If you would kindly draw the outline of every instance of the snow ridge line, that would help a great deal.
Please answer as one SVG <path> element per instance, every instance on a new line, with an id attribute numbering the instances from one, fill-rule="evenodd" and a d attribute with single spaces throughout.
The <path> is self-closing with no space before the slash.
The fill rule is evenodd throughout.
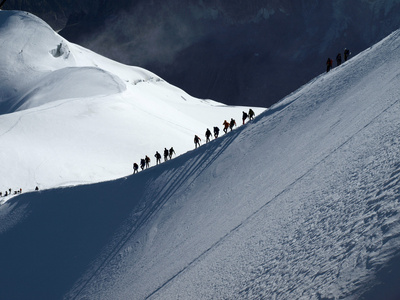
<path id="1" fill-rule="evenodd" d="M 148 300 L 170 283 L 176 278 L 198 262 L 209 252 L 224 242 L 231 234 L 235 232 L 257 215 L 272 202 L 282 195 L 290 189 L 302 179 L 312 172 L 317 166 L 321 164 L 332 155 L 352 140 L 356 136 L 370 125 L 377 119 L 396 104 L 400 102 L 400 98 L 391 104 L 374 117 L 365 125 L 353 134 L 346 140 L 330 152 L 318 162 L 316 163 L 303 174 L 296 179 L 280 192 L 254 212 L 214 243 L 208 248 L 195 258 L 183 268 L 148 295 L 144 298 Z"/>
<path id="2" fill-rule="evenodd" d="M 166 189 L 167 190 L 161 189 L 155 196 L 156 199 L 162 199 L 151 206 L 149 210 L 144 214 L 142 216 L 131 229 L 126 232 L 120 240 L 100 264 L 93 272 L 88 279 L 84 281 L 79 289 L 71 299 L 77 299 L 77 298 L 89 284 L 97 274 L 101 273 L 111 261 L 115 258 L 132 236 L 136 234 L 138 230 L 148 222 L 154 214 L 160 210 L 164 205 L 183 185 L 193 174 L 197 174 L 187 186 L 190 186 L 200 175 L 207 168 L 220 156 L 236 137 L 240 131 L 236 130 L 231 134 L 222 140 L 218 145 L 222 145 L 218 151 L 210 151 L 213 155 L 211 158 L 209 157 L 202 159 L 208 151 L 206 151 L 201 155 L 195 157 L 197 158 L 190 168 L 186 171 L 181 172 L 177 180 L 174 181 L 177 182 Z M 208 161 L 203 168 L 204 163 L 208 158 Z M 198 172 L 197 172 L 200 168 L 202 169 Z"/>

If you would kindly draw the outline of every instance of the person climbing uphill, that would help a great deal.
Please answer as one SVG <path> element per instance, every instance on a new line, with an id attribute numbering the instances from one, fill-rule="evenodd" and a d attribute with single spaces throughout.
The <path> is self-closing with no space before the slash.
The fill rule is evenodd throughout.
<path id="1" fill-rule="evenodd" d="M 169 159 L 172 159 L 173 154 L 177 155 L 176 154 L 175 151 L 173 147 L 172 146 L 169 150 Z"/>
<path id="2" fill-rule="evenodd" d="M 165 148 L 164 151 L 164 161 L 167 161 L 168 159 L 169 152 L 167 148 Z"/>
<path id="3" fill-rule="evenodd" d="M 245 124 L 245 120 L 248 118 L 248 114 L 244 111 L 242 112 L 242 116 L 243 126 Z"/>
<path id="4" fill-rule="evenodd" d="M 141 159 L 140 164 L 141 170 L 143 171 L 145 167 L 146 161 L 145 163 L 145 159 Z"/>
<path id="5" fill-rule="evenodd" d="M 145 157 L 145 161 L 146 169 L 151 165 L 149 165 L 150 163 L 150 158 L 146 155 Z"/>
<path id="6" fill-rule="evenodd" d="M 227 120 L 224 120 L 223 124 L 222 125 L 224 126 L 223 130 L 226 135 L 228 129 L 230 125 L 229 121 L 228 123 Z"/>
<path id="7" fill-rule="evenodd" d="M 329 72 L 331 70 L 333 62 L 331 58 L 328 58 L 326 63 L 327 67 L 327 71 L 325 72 Z"/>
<path id="8" fill-rule="evenodd" d="M 205 135 L 206 137 L 206 142 L 207 144 L 210 140 L 210 136 L 212 135 L 211 131 L 207 128 Z"/>
<path id="9" fill-rule="evenodd" d="M 344 61 L 347 61 L 349 57 L 350 53 L 351 54 L 349 50 L 350 49 L 345 48 L 344 51 Z"/>
<path id="10" fill-rule="evenodd" d="M 338 55 L 336 57 L 337 66 L 341 66 L 340 65 L 342 61 L 341 55 L 339 52 Z"/>
<path id="11" fill-rule="evenodd" d="M 156 164 L 157 166 L 160 162 L 161 164 L 161 155 L 157 150 L 155 155 L 154 155 L 156 159 Z"/>
<path id="12" fill-rule="evenodd" d="M 219 134 L 219 128 L 215 126 L 213 129 L 214 133 L 214 138 L 218 138 Z"/>
<path id="13" fill-rule="evenodd" d="M 195 147 L 196 149 L 198 145 L 200 148 L 200 142 L 201 140 L 196 134 L 194 138 Z"/>
<path id="14" fill-rule="evenodd" d="M 233 127 L 236 126 L 236 122 L 232 117 L 229 125 L 230 130 L 232 131 Z"/>
<path id="15" fill-rule="evenodd" d="M 250 121 L 254 118 L 255 114 L 253 110 L 250 108 L 248 114 L 249 119 Z"/>

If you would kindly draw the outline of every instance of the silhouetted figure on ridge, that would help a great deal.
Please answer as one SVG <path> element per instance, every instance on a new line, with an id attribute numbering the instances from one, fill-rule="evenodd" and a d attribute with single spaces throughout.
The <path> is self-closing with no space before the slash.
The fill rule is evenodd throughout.
<path id="1" fill-rule="evenodd" d="M 146 161 L 145 163 L 145 159 L 141 159 L 140 164 L 141 170 L 143 171 L 145 167 Z"/>
<path id="2" fill-rule="evenodd" d="M 349 50 L 350 49 L 345 48 L 344 51 L 344 61 L 347 61 L 349 57 L 350 53 L 351 54 Z"/>
<path id="3" fill-rule="evenodd" d="M 253 110 L 250 108 L 248 114 L 249 119 L 250 121 L 254 118 L 255 114 Z"/>
<path id="4" fill-rule="evenodd" d="M 157 166 L 160 162 L 161 164 L 161 156 L 159 152 L 157 150 L 155 156 L 156 160 L 156 164 Z"/>
<path id="5" fill-rule="evenodd" d="M 167 161 L 168 159 L 169 152 L 167 148 L 165 148 L 164 151 L 164 161 Z"/>
<path id="6" fill-rule="evenodd" d="M 137 173 L 138 173 L 138 167 L 139 167 L 137 163 L 134 163 L 133 166 L 134 174 Z"/>
<path id="7" fill-rule="evenodd" d="M 177 155 L 176 154 L 175 151 L 172 146 L 169 150 L 169 159 L 172 159 L 173 154 Z"/>
<path id="8" fill-rule="evenodd" d="M 211 131 L 207 128 L 205 135 L 206 137 L 206 142 L 207 144 L 210 140 L 210 136 L 212 135 Z"/>
<path id="9" fill-rule="evenodd" d="M 341 55 L 339 52 L 338 55 L 336 57 L 337 66 L 339 66 L 340 65 L 342 61 Z"/>
<path id="10" fill-rule="evenodd" d="M 245 124 L 245 120 L 248 118 L 248 114 L 244 111 L 242 112 L 242 116 L 243 126 Z"/>
<path id="11" fill-rule="evenodd" d="M 196 134 L 194 138 L 195 147 L 196 149 L 198 145 L 200 148 L 200 142 L 201 140 Z"/>
<path id="12" fill-rule="evenodd" d="M 214 133 L 214 138 L 218 138 L 219 134 L 219 130 L 220 131 L 218 127 L 215 126 L 213 129 Z"/>
<path id="13" fill-rule="evenodd" d="M 326 63 L 327 67 L 327 71 L 325 72 L 329 72 L 331 70 L 333 62 L 331 58 L 328 58 Z"/>
<path id="14" fill-rule="evenodd" d="M 236 126 L 236 122 L 232 117 L 229 125 L 231 131 L 232 131 L 234 126 Z"/>
<path id="15" fill-rule="evenodd" d="M 223 125 L 224 126 L 223 130 L 226 135 L 228 129 L 230 125 L 229 121 L 228 123 L 227 120 L 224 120 Z"/>

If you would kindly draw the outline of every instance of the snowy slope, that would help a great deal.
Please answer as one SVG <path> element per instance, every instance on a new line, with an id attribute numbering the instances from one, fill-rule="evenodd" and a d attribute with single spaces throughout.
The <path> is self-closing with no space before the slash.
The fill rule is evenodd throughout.
<path id="1" fill-rule="evenodd" d="M 0 298 L 9 299 L 306 299 L 398 299 L 400 233 L 400 162 L 399 114 L 400 110 L 400 30 L 327 74 L 323 74 L 284 99 L 252 122 L 196 150 L 138 174 L 110 182 L 24 194 L 10 200 L 0 207 L 0 283 Z"/>
<path id="2" fill-rule="evenodd" d="M 20 189 L 24 191 L 32 190 L 38 185 L 41 189 L 62 186 L 96 182 L 113 179 L 131 174 L 133 162 L 137 162 L 147 154 L 154 160 L 155 151 L 161 152 L 166 147 L 173 147 L 178 155 L 194 148 L 193 139 L 195 133 L 204 138 L 205 129 L 215 126 L 221 127 L 223 121 L 232 117 L 240 122 L 242 111 L 249 108 L 227 106 L 213 101 L 196 99 L 146 70 L 117 63 L 67 41 L 54 32 L 46 23 L 29 13 L 13 11 L 0 11 L 0 69 L 0 139 L 3 146 L 0 152 L 0 191 Z M 256 114 L 265 110 L 256 108 Z"/>

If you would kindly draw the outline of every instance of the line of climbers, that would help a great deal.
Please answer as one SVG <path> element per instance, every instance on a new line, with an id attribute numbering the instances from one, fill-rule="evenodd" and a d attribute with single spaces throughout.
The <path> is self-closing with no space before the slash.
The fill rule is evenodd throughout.
<path id="1" fill-rule="evenodd" d="M 6 190 L 4 194 L 4 196 L 2 192 L 0 192 L 0 197 L 4 197 L 12 195 L 12 190 L 10 187 L 8 191 Z M 15 195 L 20 194 L 22 193 L 22 189 L 20 188 L 19 190 L 15 190 L 13 194 Z"/>
<path id="2" fill-rule="evenodd" d="M 327 71 L 325 72 L 329 72 L 332 69 L 333 65 L 333 60 L 330 58 L 329 57 L 326 63 L 327 67 Z M 346 48 L 344 50 L 344 61 L 347 61 L 352 52 L 348 51 L 350 50 Z M 337 66 L 339 66 L 342 62 L 342 58 L 341 53 L 338 53 L 336 57 Z"/>
<path id="3" fill-rule="evenodd" d="M 10 187 L 9 190 L 4 192 L 4 195 L 1 191 L 0 193 L 0 197 L 5 197 L 13 195 L 17 195 L 22 193 L 22 188 L 12 191 L 12 190 Z M 39 190 L 38 186 L 36 186 L 35 191 L 38 191 Z"/>
<path id="4" fill-rule="evenodd" d="M 232 117 L 229 123 L 226 119 L 222 124 L 224 133 L 226 134 L 229 128 L 231 132 L 235 125 L 237 127 L 236 122 Z M 247 113 L 243 111 L 242 118 L 243 126 L 248 118 L 250 122 L 256 115 L 253 110 L 249 108 L 249 112 Z M 147 169 L 150 165 L 151 158 L 146 155 L 145 158 L 140 159 L 140 167 L 142 171 L 146 168 Z M 164 162 L 168 160 L 168 157 L 171 161 L 173 154 L 176 154 L 172 146 L 170 149 L 164 148 Z M 200 144 L 201 138 L 196 134 L 194 138 L 195 148 L 197 148 Z M 161 155 L 157 150 L 155 154 L 156 162 L 156 166 L 161 162 Z M 206 138 L 206 143 L 208 143 L 212 134 L 208 127 L 205 134 Z M 214 128 L 214 139 L 218 138 L 220 129 L 216 125 Z M 138 173 L 139 167 L 138 163 L 133 163 L 133 174 Z"/>
<path id="5" fill-rule="evenodd" d="M 233 126 L 237 126 L 236 122 L 232 117 L 229 123 L 227 120 L 224 120 L 223 124 L 223 130 L 225 134 L 228 132 L 228 127 L 232 132 Z M 246 119 L 249 119 L 249 121 L 253 119 L 255 115 L 254 111 L 250 108 L 248 113 L 247 113 L 243 111 L 242 114 L 242 120 L 244 126 Z M 194 139 L 195 148 L 196 148 L 201 145 L 200 144 L 201 140 L 199 136 L 195 134 Z M 208 143 L 209 142 L 212 135 L 211 131 L 207 128 L 206 133 L 205 131 L 206 143 Z M 214 139 L 218 138 L 220 129 L 216 126 L 217 127 L 213 127 L 214 135 Z"/>
<path id="6" fill-rule="evenodd" d="M 151 158 L 146 155 L 144 159 L 143 157 L 140 161 L 140 166 L 141 170 L 147 169 L 150 165 Z M 172 146 L 169 150 L 166 148 L 164 148 L 164 161 L 168 161 L 166 160 L 171 159 L 174 154 L 176 155 L 175 151 L 173 147 Z M 161 164 L 161 155 L 157 150 L 154 156 L 155 156 L 156 160 L 156 164 L 157 166 L 160 162 Z M 137 173 L 138 173 L 139 165 L 136 163 L 134 163 L 133 166 L 134 174 Z"/>

